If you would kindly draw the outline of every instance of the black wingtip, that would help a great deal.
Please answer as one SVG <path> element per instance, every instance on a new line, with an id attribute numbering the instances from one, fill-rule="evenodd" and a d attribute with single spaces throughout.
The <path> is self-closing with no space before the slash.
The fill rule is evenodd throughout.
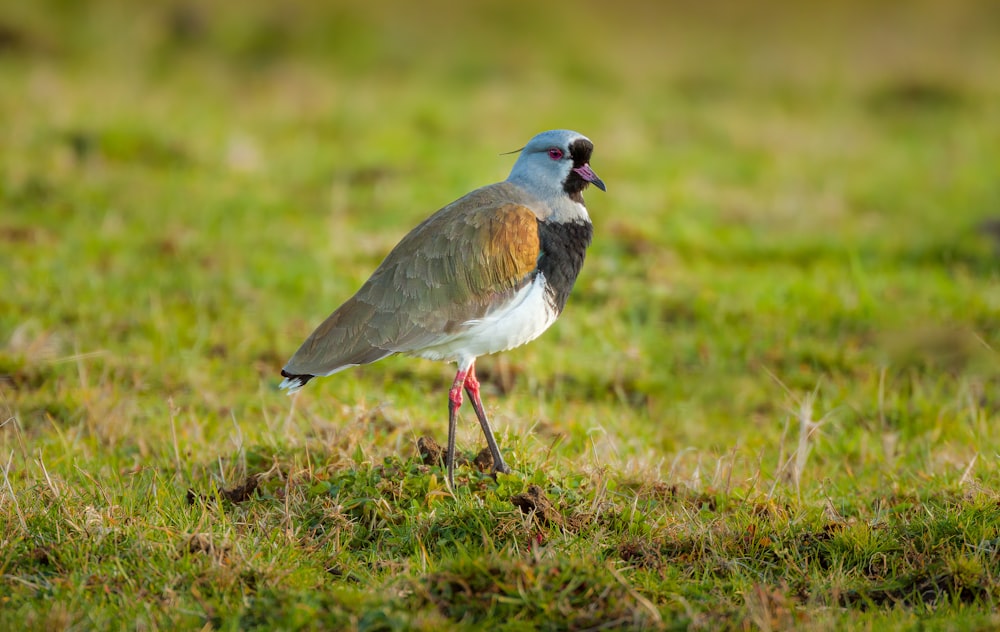
<path id="1" fill-rule="evenodd" d="M 308 374 L 292 374 L 282 369 L 281 374 L 285 379 L 280 383 L 279 388 L 286 389 L 291 393 L 295 392 L 301 388 L 312 379 L 317 376 Z"/>

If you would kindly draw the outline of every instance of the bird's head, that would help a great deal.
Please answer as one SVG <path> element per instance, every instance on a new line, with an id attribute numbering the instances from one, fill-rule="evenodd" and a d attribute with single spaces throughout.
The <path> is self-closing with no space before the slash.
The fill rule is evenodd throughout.
<path id="1" fill-rule="evenodd" d="M 606 185 L 594 172 L 589 165 L 593 144 L 587 137 L 570 130 L 550 130 L 537 135 L 522 149 L 507 181 L 517 184 L 542 199 L 552 199 L 557 196 L 565 195 L 574 201 L 582 204 L 582 192 L 590 183 L 606 192 Z"/>

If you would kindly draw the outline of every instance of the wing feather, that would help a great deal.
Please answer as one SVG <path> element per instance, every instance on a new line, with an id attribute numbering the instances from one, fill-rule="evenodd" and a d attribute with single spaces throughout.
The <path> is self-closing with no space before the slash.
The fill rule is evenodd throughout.
<path id="1" fill-rule="evenodd" d="M 308 338 L 284 368 L 288 373 L 326 375 L 348 366 L 372 362 L 397 352 L 410 352 L 439 343 L 461 332 L 465 322 L 482 318 L 533 278 L 539 255 L 538 215 L 531 207 L 539 203 L 513 184 L 501 183 L 479 189 L 432 215 L 402 239 L 357 293 L 334 312 Z"/>

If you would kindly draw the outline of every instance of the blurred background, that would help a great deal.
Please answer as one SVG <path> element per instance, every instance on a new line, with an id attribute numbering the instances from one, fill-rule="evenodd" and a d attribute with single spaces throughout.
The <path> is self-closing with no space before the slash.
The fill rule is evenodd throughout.
<path id="1" fill-rule="evenodd" d="M 941 429 L 940 411 L 967 396 L 993 412 L 999 297 L 996 272 L 1000 217 L 1000 4 L 988 1 L 692 2 L 393 2 L 43 0 L 0 4 L 0 371 L 6 406 L 28 427 L 81 423 L 112 446 L 149 424 L 160 429 L 172 405 L 201 419 L 251 418 L 288 406 L 273 390 L 277 370 L 311 328 L 358 286 L 399 237 L 422 218 L 469 189 L 505 178 L 515 150 L 539 130 L 573 128 L 595 141 L 594 168 L 608 184 L 608 194 L 587 193 L 597 239 L 564 319 L 539 343 L 483 364 L 493 389 L 521 394 L 500 417 L 527 428 L 558 421 L 583 451 L 597 427 L 617 436 L 626 453 L 652 447 L 660 456 L 689 445 L 712 448 L 774 440 L 787 393 L 820 391 L 820 409 L 846 409 L 844 424 L 881 424 L 916 435 Z M 323 395 L 374 408 L 388 401 L 415 417 L 440 409 L 431 394 L 449 369 L 411 360 L 392 361 L 327 382 L 302 404 L 316 416 L 339 415 Z M 896 412 L 876 395 L 887 388 L 901 397 Z"/>

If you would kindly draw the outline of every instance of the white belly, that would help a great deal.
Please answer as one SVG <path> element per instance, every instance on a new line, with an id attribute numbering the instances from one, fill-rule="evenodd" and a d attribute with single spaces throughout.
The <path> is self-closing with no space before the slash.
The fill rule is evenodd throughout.
<path id="1" fill-rule="evenodd" d="M 435 344 L 412 352 L 413 355 L 435 360 L 470 360 L 479 356 L 506 350 L 522 345 L 536 338 L 554 322 L 557 316 L 546 298 L 545 281 L 543 274 L 538 274 L 532 283 L 522 289 L 506 304 L 481 319 L 471 320 L 463 324 L 462 330 Z"/>

